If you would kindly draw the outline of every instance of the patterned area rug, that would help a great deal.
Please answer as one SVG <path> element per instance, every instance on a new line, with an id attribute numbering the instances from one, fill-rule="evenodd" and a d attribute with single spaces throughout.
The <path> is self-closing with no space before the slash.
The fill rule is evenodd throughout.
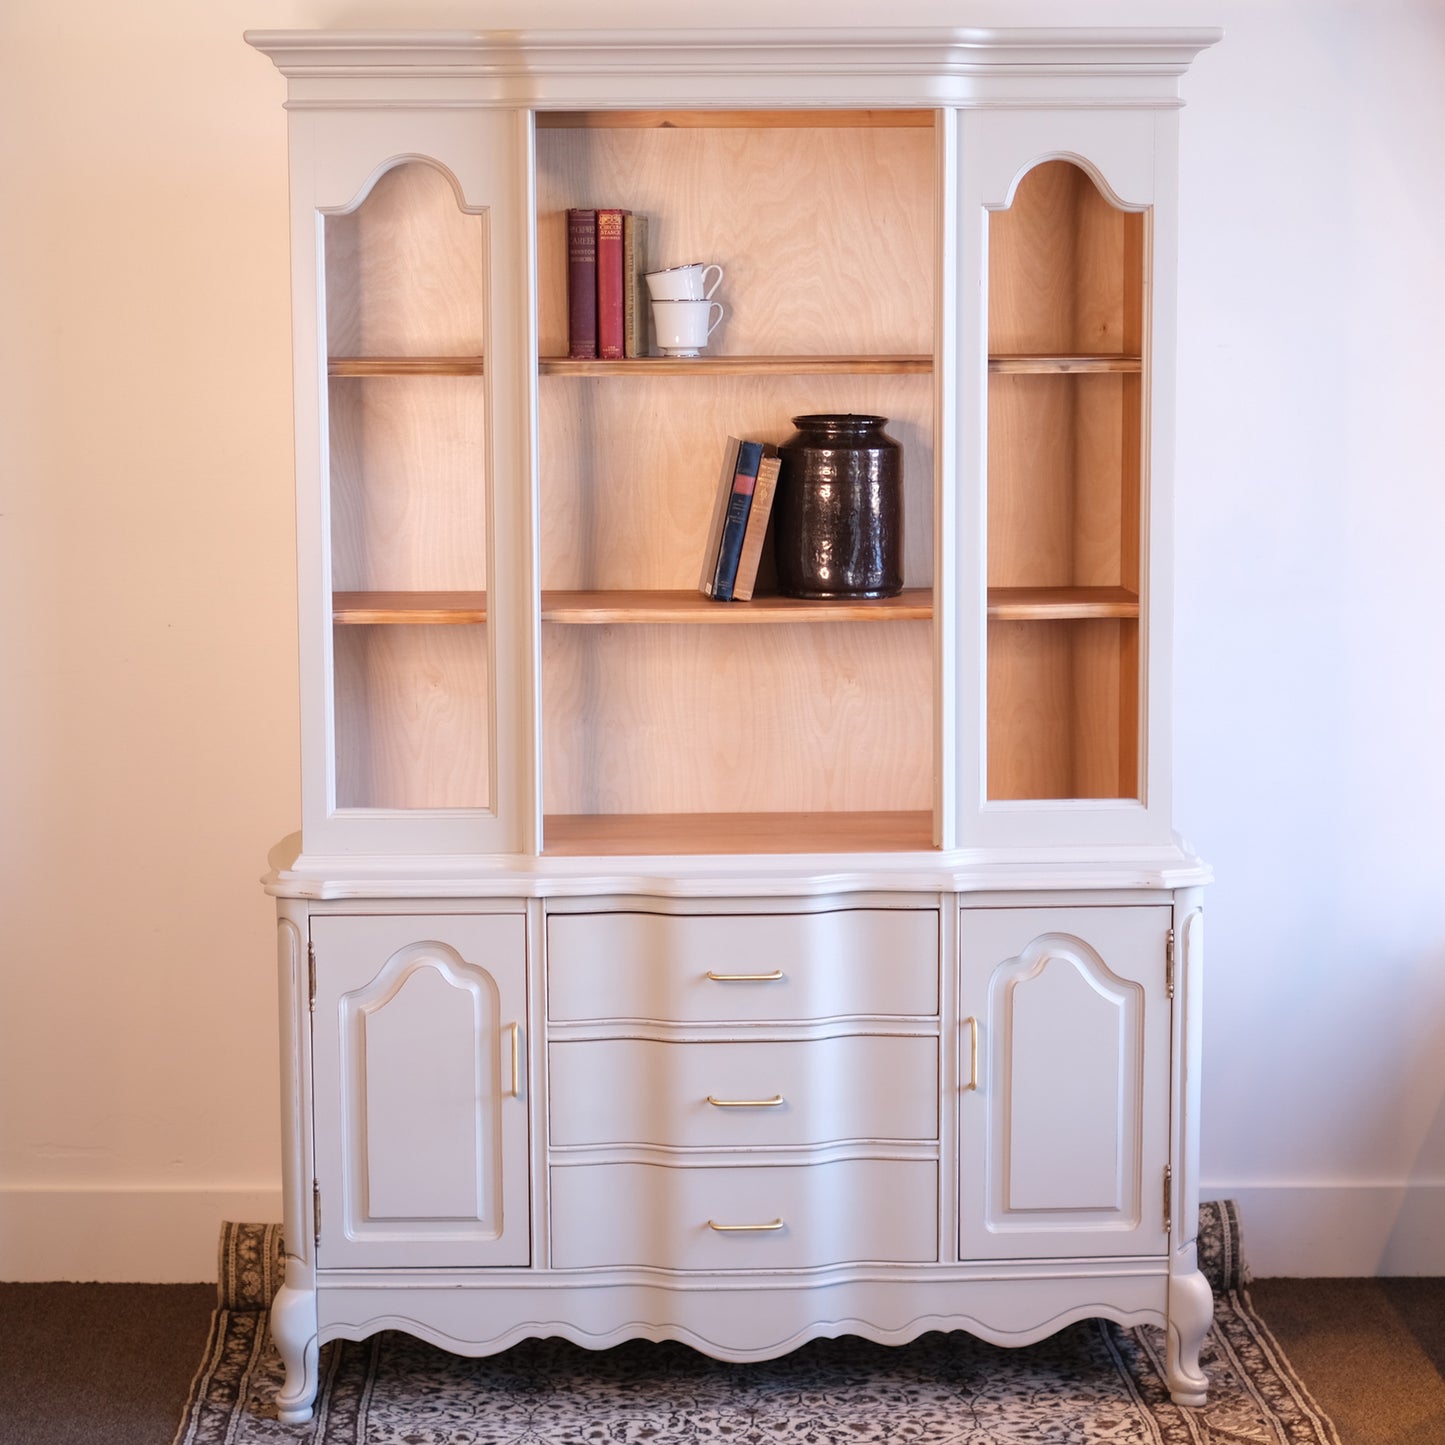
<path id="1" fill-rule="evenodd" d="M 308 1425 L 284 1426 L 275 1417 L 282 1370 L 266 1329 L 266 1307 L 280 1279 L 278 1226 L 227 1225 L 222 1233 L 218 1309 L 175 1445 L 272 1445 L 276 1442 L 347 1445 L 686 1445 L 713 1441 L 733 1445 L 863 1445 L 1240 1445 L 1340 1445 L 1335 1430 L 1310 1397 L 1249 1302 L 1241 1261 L 1237 1210 L 1228 1202 L 1201 1209 L 1200 1258 L 1215 1290 L 1215 1321 L 1202 1359 L 1211 1381 L 1209 1407 L 1198 1411 L 1173 1406 L 1165 1389 L 1163 1331 L 1087 1320 L 1023 1350 L 996 1347 L 960 1333 L 932 1333 L 899 1348 L 849 1338 L 815 1341 L 778 1360 L 742 1365 L 720 1363 L 678 1344 L 637 1342 L 594 1353 L 560 1340 L 526 1341 L 490 1358 L 464 1359 L 396 1332 L 322 1347 L 317 1411 Z"/>

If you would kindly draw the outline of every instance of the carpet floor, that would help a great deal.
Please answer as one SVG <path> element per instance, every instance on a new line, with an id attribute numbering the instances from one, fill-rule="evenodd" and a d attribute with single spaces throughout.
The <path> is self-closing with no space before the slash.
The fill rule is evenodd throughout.
<path id="1" fill-rule="evenodd" d="M 275 1419 L 281 1367 L 268 1338 L 262 1301 L 271 1287 L 272 1265 L 257 1266 L 256 1237 L 223 1240 L 222 1299 L 175 1445 L 269 1445 L 297 1441 L 331 1445 L 574 1445 L 594 1441 L 616 1445 L 727 1442 L 731 1445 L 897 1442 L 901 1445 L 1230 1445 L 1343 1445 L 1252 1306 L 1241 1277 L 1237 1213 L 1223 1205 L 1205 1207 L 1201 1220 L 1201 1256 L 1216 1293 L 1216 1315 L 1203 1360 L 1211 1378 L 1210 1404 L 1197 1412 L 1172 1405 L 1164 1383 L 1163 1332 L 1085 1320 L 1028 1349 L 1005 1350 L 961 1334 L 928 1334 L 906 1346 L 886 1347 L 851 1338 L 816 1341 L 780 1359 L 745 1366 L 720 1363 L 679 1345 L 637 1342 L 593 1353 L 559 1340 L 526 1341 L 496 1356 L 468 1360 L 397 1333 L 323 1347 L 317 1414 L 308 1426 L 285 1427 Z"/>

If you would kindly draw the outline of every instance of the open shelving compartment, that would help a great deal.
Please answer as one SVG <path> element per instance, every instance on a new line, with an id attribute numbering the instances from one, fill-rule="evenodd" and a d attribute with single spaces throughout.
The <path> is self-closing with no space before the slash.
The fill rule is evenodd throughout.
<path id="1" fill-rule="evenodd" d="M 601 112 L 541 114 L 537 126 L 540 413 L 543 850 L 550 854 L 887 851 L 933 847 L 936 707 L 933 582 L 936 139 L 933 112 Z M 904 451 L 906 593 L 894 600 L 827 603 L 777 598 L 764 583 L 751 603 L 715 603 L 695 590 L 727 436 L 783 443 L 801 413 L 851 411 L 884 415 Z M 648 217 L 647 268 L 704 260 L 722 264 L 725 317 L 703 357 L 612 362 L 568 360 L 565 211 L 572 206 L 623 206 Z"/>
<path id="2" fill-rule="evenodd" d="M 1147 213 L 1116 208 L 1081 167 L 1065 159 L 1039 163 L 1020 180 L 1009 208 L 991 213 L 989 225 L 987 796 L 1003 800 L 1139 799 L 1142 791 L 1141 620 L 1144 471 Z"/>

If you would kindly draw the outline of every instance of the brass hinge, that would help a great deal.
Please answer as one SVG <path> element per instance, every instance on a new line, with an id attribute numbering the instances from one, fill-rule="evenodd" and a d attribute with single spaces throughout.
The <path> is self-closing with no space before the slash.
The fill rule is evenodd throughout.
<path id="1" fill-rule="evenodd" d="M 314 1232 L 315 1243 L 319 1247 L 321 1236 L 321 1197 L 319 1185 L 319 1181 L 313 1181 Z"/>
<path id="2" fill-rule="evenodd" d="M 1173 999 L 1175 992 L 1175 959 L 1176 955 L 1175 932 L 1171 926 L 1166 935 L 1166 990 L 1168 998 Z"/>
<path id="3" fill-rule="evenodd" d="M 314 1011 L 317 987 L 314 943 L 308 942 L 308 1008 Z"/>
<path id="4" fill-rule="evenodd" d="M 1166 1164 L 1163 1175 L 1163 1225 L 1166 1235 L 1172 1232 L 1172 1168 Z"/>

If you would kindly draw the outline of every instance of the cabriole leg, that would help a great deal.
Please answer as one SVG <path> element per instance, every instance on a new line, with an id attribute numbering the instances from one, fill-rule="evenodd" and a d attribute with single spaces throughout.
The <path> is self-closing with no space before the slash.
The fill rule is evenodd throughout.
<path id="1" fill-rule="evenodd" d="M 1172 1401 L 1179 1406 L 1200 1407 L 1206 1404 L 1208 1381 L 1200 1366 L 1199 1356 L 1213 1318 L 1213 1293 L 1207 1280 L 1198 1268 L 1195 1245 L 1190 1245 L 1176 1255 L 1170 1278 L 1166 1359 L 1168 1384 Z"/>
<path id="2" fill-rule="evenodd" d="M 285 1368 L 284 1385 L 276 1402 L 281 1423 L 296 1424 L 308 1422 L 312 1415 L 318 1384 L 317 1308 L 314 1290 L 286 1284 L 278 1292 L 272 1306 L 270 1321 L 272 1335 Z M 299 1260 L 287 1259 L 288 1271 L 302 1267 Z"/>

